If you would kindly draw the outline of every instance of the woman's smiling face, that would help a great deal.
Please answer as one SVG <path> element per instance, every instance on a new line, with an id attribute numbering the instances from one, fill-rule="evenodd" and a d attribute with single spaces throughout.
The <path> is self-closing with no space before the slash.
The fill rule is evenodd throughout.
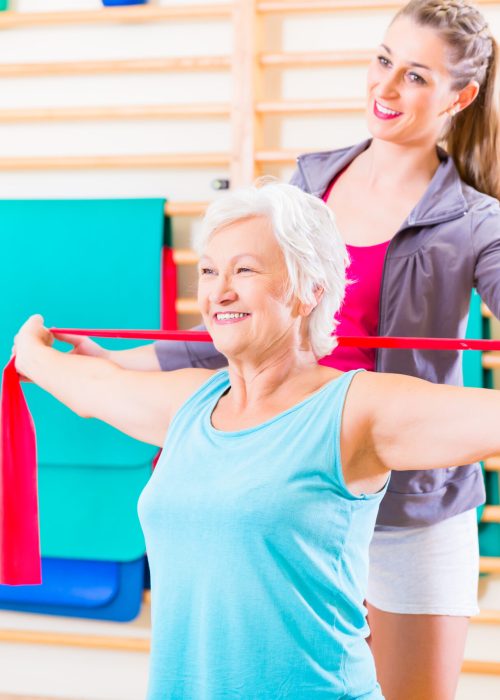
<path id="1" fill-rule="evenodd" d="M 288 299 L 288 274 L 283 253 L 273 233 L 270 222 L 265 216 L 254 216 L 231 223 L 217 230 L 211 237 L 199 262 L 198 300 L 205 324 L 212 337 L 217 348 L 228 357 L 247 355 L 262 357 L 293 342 L 298 319 L 293 312 L 293 302 Z"/>
<path id="2" fill-rule="evenodd" d="M 437 141 L 456 101 L 459 92 L 451 90 L 452 79 L 447 69 L 447 46 L 433 28 L 419 26 L 409 18 L 401 17 L 389 27 L 383 41 L 370 65 L 367 81 L 367 125 L 373 137 L 403 145 L 426 145 Z"/>

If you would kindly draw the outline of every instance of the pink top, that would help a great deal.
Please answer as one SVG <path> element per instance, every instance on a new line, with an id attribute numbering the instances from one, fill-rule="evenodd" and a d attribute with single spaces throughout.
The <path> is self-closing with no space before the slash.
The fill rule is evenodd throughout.
<path id="1" fill-rule="evenodd" d="M 353 283 L 347 286 L 344 302 L 336 317 L 338 321 L 335 334 L 346 336 L 369 336 L 378 334 L 379 308 L 380 293 L 385 256 L 390 240 L 371 246 L 360 246 L 346 245 L 351 261 L 348 271 L 348 278 Z M 357 368 L 363 368 L 371 371 L 375 370 L 375 349 L 343 347 L 336 347 L 331 354 L 321 359 L 320 364 L 329 366 L 342 371 L 347 371 Z M 326 202 L 333 186 L 342 172 L 332 181 L 322 199 Z"/>

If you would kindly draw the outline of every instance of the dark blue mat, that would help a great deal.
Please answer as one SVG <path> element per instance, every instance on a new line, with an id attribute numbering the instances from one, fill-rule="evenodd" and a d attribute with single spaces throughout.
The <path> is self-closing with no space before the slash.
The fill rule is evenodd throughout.
<path id="1" fill-rule="evenodd" d="M 0 586 L 0 608 L 35 613 L 121 621 L 129 621 L 138 615 L 141 606 L 144 575 L 144 556 L 135 561 L 122 563 L 49 558 L 42 558 L 42 584 L 38 586 Z"/>

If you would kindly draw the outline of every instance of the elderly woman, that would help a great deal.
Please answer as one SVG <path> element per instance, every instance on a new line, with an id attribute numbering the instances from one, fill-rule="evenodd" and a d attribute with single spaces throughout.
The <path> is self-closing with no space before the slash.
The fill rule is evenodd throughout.
<path id="1" fill-rule="evenodd" d="M 327 205 L 291 185 L 270 184 L 225 195 L 209 207 L 198 243 L 200 255 L 198 300 L 216 347 L 228 358 L 228 370 L 185 369 L 168 373 L 146 373 L 124 370 L 104 359 L 62 353 L 51 348 L 52 338 L 39 316 L 29 319 L 15 339 L 16 368 L 82 416 L 98 418 L 143 441 L 164 447 L 162 456 L 138 503 L 151 566 L 153 624 L 149 700 L 242 698 L 263 700 L 329 698 L 374 700 L 382 697 L 369 647 L 364 605 L 370 540 L 390 470 L 445 467 L 479 459 L 500 451 L 500 394 L 492 391 L 439 386 L 412 377 L 356 371 L 344 373 L 316 362 L 336 345 L 327 328 L 343 300 L 347 257 Z"/>

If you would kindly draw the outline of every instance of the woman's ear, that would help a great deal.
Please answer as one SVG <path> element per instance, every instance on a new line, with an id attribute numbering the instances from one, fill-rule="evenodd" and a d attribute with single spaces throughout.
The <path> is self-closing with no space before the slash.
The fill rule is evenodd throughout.
<path id="1" fill-rule="evenodd" d="M 302 302 L 299 302 L 298 314 L 305 317 L 309 316 L 312 312 L 317 306 L 320 302 L 324 294 L 324 288 L 318 285 L 314 289 L 313 294 L 314 292 L 315 301 L 312 303 L 306 304 Z"/>
<path id="2" fill-rule="evenodd" d="M 452 117 L 469 106 L 476 98 L 479 92 L 479 85 L 477 81 L 471 81 L 468 85 L 458 92 L 457 98 L 447 110 L 448 115 Z"/>

